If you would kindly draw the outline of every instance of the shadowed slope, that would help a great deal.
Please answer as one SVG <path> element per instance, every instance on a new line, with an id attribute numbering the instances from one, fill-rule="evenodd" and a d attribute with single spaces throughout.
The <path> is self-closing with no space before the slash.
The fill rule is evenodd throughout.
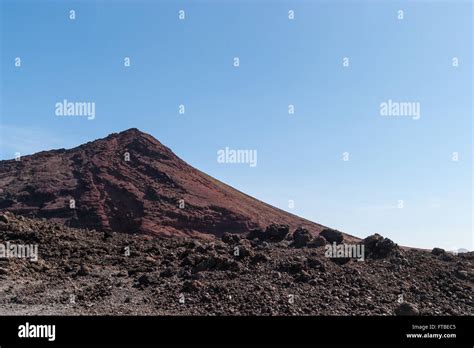
<path id="1" fill-rule="evenodd" d="M 220 235 L 225 232 L 242 233 L 258 227 L 264 227 L 272 223 L 288 224 L 293 231 L 301 225 L 317 235 L 324 227 L 278 209 L 245 194 L 197 170 L 176 156 L 172 151 L 150 135 L 133 128 L 120 133 L 114 133 L 105 138 L 90 142 L 69 150 L 62 149 L 42 152 L 23 157 L 20 161 L 0 161 L 0 210 L 7 210 L 20 214 L 51 219 L 76 227 L 132 233 L 143 233 L 173 235 Z"/>

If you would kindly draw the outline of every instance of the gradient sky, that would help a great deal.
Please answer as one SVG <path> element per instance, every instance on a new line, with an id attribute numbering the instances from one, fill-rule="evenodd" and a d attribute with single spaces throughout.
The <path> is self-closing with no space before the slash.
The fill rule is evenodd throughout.
<path id="1" fill-rule="evenodd" d="M 257 198 L 306 218 L 358 236 L 380 233 L 401 244 L 420 247 L 473 248 L 472 121 L 472 1 L 223 1 L 42 1 L 0 0 L 1 60 L 0 159 L 11 159 L 17 151 L 23 155 L 53 148 L 67 148 L 135 126 L 153 135 L 191 165 Z M 389 99 L 421 103 L 421 118 L 416 121 L 408 117 L 384 117 L 379 114 L 379 104 Z M 55 103 L 63 100 L 96 102 L 96 119 L 55 116 Z M 253 168 L 245 164 L 221 164 L 217 162 L 217 151 L 226 147 L 237 149 L 257 149 L 259 163 Z M 123 57 L 131 57 L 131 68 L 123 67 Z M 296 114 L 288 115 L 288 104 L 295 104 Z M 342 67 L 343 56 L 351 59 L 349 68 Z M 187 107 L 184 116 L 177 113 L 180 103 Z M 187 19 L 180 21 L 177 12 L 183 8 Z M 240 68 L 232 67 L 235 56 L 240 58 Z M 452 57 L 459 57 L 459 67 L 452 67 Z M 70 9 L 76 10 L 76 20 L 69 20 Z M 295 10 L 295 20 L 288 20 L 289 9 Z M 459 152 L 459 162 L 452 161 L 452 152 Z M 22 67 L 15 67 L 15 57 L 21 57 Z M 342 152 L 349 152 L 349 161 L 342 161 Z M 399 9 L 404 10 L 404 20 L 397 19 Z M 295 200 L 294 210 L 289 208 L 289 200 Z M 397 208 L 398 200 L 403 200 L 403 208 Z"/>

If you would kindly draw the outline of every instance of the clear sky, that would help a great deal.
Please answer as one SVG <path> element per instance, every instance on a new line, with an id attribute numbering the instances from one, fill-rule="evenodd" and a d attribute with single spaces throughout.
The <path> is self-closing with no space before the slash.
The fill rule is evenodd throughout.
<path id="1" fill-rule="evenodd" d="M 135 126 L 153 135 L 191 165 L 257 198 L 301 216 L 358 236 L 380 233 L 401 244 L 420 247 L 473 248 L 472 211 L 472 104 L 472 1 L 201 1 L 43 1 L 1 0 L 1 60 L 0 159 L 12 159 L 17 151 L 23 155 L 54 148 L 67 148 Z M 96 118 L 55 116 L 55 104 L 64 100 L 95 102 Z M 256 149 L 258 165 L 217 163 L 217 150 L 227 147 L 234 149 Z M 379 104 L 389 101 L 420 103 L 420 118 L 381 116 Z M 240 57 L 240 67 L 233 67 L 233 57 Z M 124 57 L 130 57 L 131 67 L 124 67 Z M 294 115 L 288 113 L 288 104 L 296 106 Z M 178 18 L 180 9 L 185 11 L 185 21 Z M 179 104 L 185 105 L 185 115 L 178 112 Z M 349 57 L 349 66 L 343 67 L 343 57 Z M 294 10 L 294 20 L 288 18 L 288 10 Z M 452 161 L 453 152 L 457 152 L 460 160 Z M 77 18 L 70 20 L 70 10 L 74 10 Z M 459 66 L 453 67 L 453 57 L 458 58 Z M 349 160 L 343 161 L 343 152 L 349 153 Z M 17 56 L 22 66 L 15 66 Z"/>

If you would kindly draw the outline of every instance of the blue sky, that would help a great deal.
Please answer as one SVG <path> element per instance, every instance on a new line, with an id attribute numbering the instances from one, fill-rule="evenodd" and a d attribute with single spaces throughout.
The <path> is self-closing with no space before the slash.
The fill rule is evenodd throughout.
<path id="1" fill-rule="evenodd" d="M 193 1 L 43 1 L 1 0 L 1 58 L 0 159 L 10 159 L 19 151 L 22 155 L 53 148 L 70 147 L 134 126 L 153 135 L 193 166 L 257 198 L 311 220 L 360 236 L 379 233 L 401 244 L 422 247 L 473 248 L 472 213 L 472 3 L 467 1 Z M 63 99 L 96 103 L 96 116 L 93 121 L 82 117 L 59 117 L 55 115 L 55 104 Z M 227 146 L 234 149 L 254 149 L 258 151 L 258 163 L 255 168 L 245 164 L 221 164 L 217 162 L 217 151 Z M 380 103 L 388 100 L 420 103 L 421 118 L 380 116 Z M 177 12 L 182 9 L 186 11 L 186 20 L 179 20 Z M 288 104 L 295 104 L 295 115 L 288 115 Z M 131 57 L 131 67 L 124 67 L 123 57 Z M 240 57 L 240 68 L 233 67 L 233 57 Z M 76 10 L 76 20 L 69 20 L 69 10 Z M 295 20 L 288 20 L 288 10 L 295 10 Z M 342 67 L 342 57 L 349 57 L 349 67 Z M 178 114 L 179 104 L 185 104 L 185 115 Z M 459 152 L 459 161 L 452 161 L 452 152 Z M 459 59 L 459 67 L 452 67 L 453 56 Z M 21 57 L 21 67 L 15 67 L 15 57 Z M 397 19 L 399 9 L 404 11 L 404 20 Z M 349 161 L 343 161 L 343 152 L 349 152 Z M 295 208 L 289 209 L 289 200 L 294 200 Z M 398 208 L 399 200 L 403 200 L 403 208 Z"/>

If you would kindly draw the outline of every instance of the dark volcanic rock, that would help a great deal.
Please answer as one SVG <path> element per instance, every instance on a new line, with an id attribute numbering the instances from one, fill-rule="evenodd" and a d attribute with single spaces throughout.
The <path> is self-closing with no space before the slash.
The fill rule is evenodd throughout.
<path id="1" fill-rule="evenodd" d="M 403 302 L 405 303 L 401 303 L 395 310 L 395 314 L 399 316 L 414 316 L 419 314 L 419 311 L 415 305 L 409 303 Z"/>
<path id="2" fill-rule="evenodd" d="M 289 232 L 289 226 L 287 225 L 274 224 L 270 224 L 264 231 L 260 229 L 253 229 L 247 234 L 246 238 L 249 240 L 257 240 L 265 242 L 280 242 L 284 240 L 288 236 Z"/>
<path id="3" fill-rule="evenodd" d="M 329 260 L 321 249 L 291 247 L 287 242 L 277 243 L 243 239 L 231 246 L 218 239 L 193 241 L 188 238 L 166 238 L 118 233 L 104 240 L 102 232 L 72 228 L 43 220 L 17 217 L 8 214 L 9 223 L 0 232 L 0 241 L 23 242 L 23 238 L 37 241 L 39 250 L 38 263 L 14 258 L 0 259 L 0 295 L 0 315 L 40 314 L 97 315 L 372 315 L 394 315 L 397 295 L 403 293 L 403 299 L 412 305 L 402 305 L 395 311 L 400 315 L 412 314 L 431 315 L 473 315 L 472 296 L 473 285 L 472 276 L 474 253 L 452 255 L 452 261 L 430 256 L 430 252 L 404 248 L 393 252 L 394 257 L 347 263 L 342 267 Z M 246 247 L 250 256 L 238 258 L 233 253 L 234 247 Z M 77 274 L 81 267 L 88 270 L 83 277 Z M 71 306 L 64 306 L 75 296 L 76 302 Z M 128 257 L 123 251 L 127 246 L 131 251 Z M 289 295 L 294 296 L 294 303 L 288 304 Z"/>
<path id="4" fill-rule="evenodd" d="M 309 243 L 312 237 L 312 236 L 309 231 L 303 228 L 298 228 L 293 234 L 293 241 L 292 245 L 295 247 L 300 248 L 308 245 L 308 241 Z"/>
<path id="5" fill-rule="evenodd" d="M 373 258 L 384 258 L 395 253 L 398 249 L 398 246 L 392 240 L 383 237 L 378 234 L 373 235 L 369 236 L 363 240 L 363 245 L 364 243 L 366 257 Z"/>
<path id="6" fill-rule="evenodd" d="M 246 238 L 250 240 L 252 240 L 256 239 L 263 240 L 264 238 L 264 231 L 261 229 L 253 229 L 247 234 Z"/>
<path id="7" fill-rule="evenodd" d="M 256 264 L 268 262 L 269 260 L 268 256 L 262 253 L 258 253 L 254 255 L 251 260 L 251 264 Z"/>
<path id="8" fill-rule="evenodd" d="M 240 236 L 236 234 L 232 234 L 227 232 L 225 232 L 222 236 L 221 238 L 224 243 L 229 244 L 234 244 L 239 242 L 241 238 Z"/>
<path id="9" fill-rule="evenodd" d="M 265 240 L 267 240 L 271 242 L 276 242 L 283 241 L 287 236 L 289 232 L 289 227 L 290 226 L 286 225 L 270 224 L 266 229 L 264 235 Z"/>
<path id="10" fill-rule="evenodd" d="M 9 222 L 8 216 L 5 214 L 0 214 L 0 222 L 7 223 Z"/>
<path id="11" fill-rule="evenodd" d="M 240 260 L 241 259 L 251 256 L 252 256 L 253 252 L 251 248 L 247 245 L 236 245 L 233 250 L 233 253 L 236 258 Z"/>
<path id="12" fill-rule="evenodd" d="M 431 252 L 433 255 L 437 256 L 441 255 L 445 253 L 445 250 L 440 248 L 433 248 Z"/>
<path id="13" fill-rule="evenodd" d="M 339 231 L 331 229 L 323 229 L 325 230 L 321 231 L 319 235 L 325 238 L 328 242 L 332 244 L 332 243 L 341 244 L 344 238 L 343 234 Z"/>
<path id="14" fill-rule="evenodd" d="M 316 248 L 327 245 L 327 241 L 324 237 L 319 235 L 315 237 L 306 245 L 311 248 Z"/>
<path id="15" fill-rule="evenodd" d="M 461 279 L 468 279 L 468 272 L 464 270 L 456 269 L 454 273 L 456 276 L 457 277 Z"/>

